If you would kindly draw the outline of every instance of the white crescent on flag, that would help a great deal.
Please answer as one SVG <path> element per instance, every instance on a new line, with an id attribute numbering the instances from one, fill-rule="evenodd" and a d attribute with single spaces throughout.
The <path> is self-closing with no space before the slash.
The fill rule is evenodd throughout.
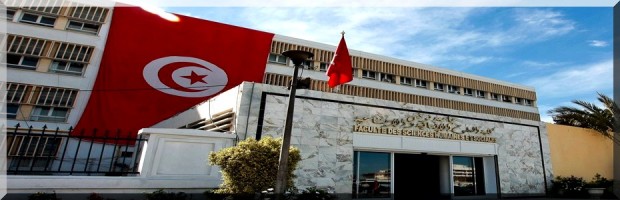
<path id="1" fill-rule="evenodd" d="M 194 98 L 211 96 L 224 89 L 228 81 L 228 77 L 224 70 L 209 62 L 193 57 L 173 56 L 169 56 L 156 59 L 148 63 L 143 70 L 143 77 L 150 86 L 164 93 L 177 96 Z"/>

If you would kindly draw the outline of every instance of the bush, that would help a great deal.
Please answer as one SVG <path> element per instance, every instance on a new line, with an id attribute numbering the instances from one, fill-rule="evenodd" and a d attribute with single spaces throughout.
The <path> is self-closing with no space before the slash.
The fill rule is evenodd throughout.
<path id="1" fill-rule="evenodd" d="M 183 200 L 187 199 L 187 195 L 185 193 L 181 192 L 176 193 L 170 192 L 168 193 L 163 191 L 163 189 L 159 189 L 159 190 L 153 192 L 149 194 L 150 193 L 145 194 L 147 200 Z"/>
<path id="2" fill-rule="evenodd" d="M 28 200 L 60 200 L 60 198 L 57 198 L 56 194 L 55 192 L 51 194 L 47 194 L 43 192 L 38 192 L 34 194 L 28 196 Z"/>
<path id="3" fill-rule="evenodd" d="M 304 200 L 332 200 L 337 199 L 336 197 L 330 194 L 326 191 L 321 189 L 317 189 L 316 187 L 310 187 L 312 188 L 308 188 L 300 193 L 297 197 L 297 199 Z"/>
<path id="4" fill-rule="evenodd" d="M 571 197 L 580 197 L 584 196 L 585 192 L 584 187 L 586 183 L 581 177 L 576 177 L 571 175 L 570 177 L 564 177 L 558 176 L 553 180 L 552 181 L 553 186 L 552 191 L 562 196 Z"/>
<path id="5" fill-rule="evenodd" d="M 283 140 L 267 137 L 257 141 L 251 138 L 240 142 L 236 146 L 223 149 L 218 152 L 212 152 L 209 156 L 210 164 L 220 166 L 223 178 L 223 183 L 214 193 L 237 194 L 245 193 L 248 194 L 254 194 L 275 186 L 281 145 Z M 301 158 L 299 150 L 291 146 L 289 153 L 287 179 L 287 184 L 286 189 L 294 187 L 293 181 L 294 177 L 293 172 Z"/>
<path id="6" fill-rule="evenodd" d="M 589 188 L 609 188 L 613 185 L 613 181 L 601 176 L 601 175 L 597 173 L 592 179 L 591 181 L 586 183 L 586 187 Z"/>

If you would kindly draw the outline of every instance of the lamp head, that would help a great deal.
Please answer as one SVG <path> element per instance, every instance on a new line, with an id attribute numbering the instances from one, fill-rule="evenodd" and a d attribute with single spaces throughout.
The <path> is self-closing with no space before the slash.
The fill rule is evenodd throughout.
<path id="1" fill-rule="evenodd" d="M 313 57 L 313 53 L 305 51 L 299 50 L 290 50 L 282 53 L 282 55 L 283 55 L 291 59 L 292 60 L 294 65 L 296 66 L 301 65 L 303 61 L 307 60 L 309 58 Z"/>

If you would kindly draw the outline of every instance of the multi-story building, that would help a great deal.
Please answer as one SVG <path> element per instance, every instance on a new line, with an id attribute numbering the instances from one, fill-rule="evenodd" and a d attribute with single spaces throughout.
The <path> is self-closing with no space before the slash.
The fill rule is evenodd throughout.
<path id="1" fill-rule="evenodd" d="M 327 86 L 325 72 L 334 54 L 335 46 L 278 35 L 273 39 L 262 83 L 244 83 L 233 89 L 153 126 L 157 128 L 192 128 L 204 130 L 232 132 L 241 139 L 280 135 L 284 123 L 283 108 L 293 68 L 291 61 L 280 53 L 289 50 L 305 50 L 313 53 L 314 57 L 305 62 L 303 76 L 311 79 L 309 89 L 300 92 L 293 137 L 303 154 L 296 181 L 300 187 L 316 186 L 329 188 L 338 193 L 354 193 L 371 197 L 373 189 L 386 193 L 412 192 L 427 193 L 430 198 L 440 194 L 476 195 L 515 194 L 519 193 L 544 194 L 551 174 L 546 131 L 540 124 L 534 88 L 427 65 L 354 50 L 350 50 L 354 79 L 336 92 Z M 2 43 L 6 46 L 7 82 L 7 116 L 9 129 L 17 124 L 40 129 L 44 126 L 66 130 L 75 125 L 83 112 L 94 84 L 102 57 L 113 13 L 113 7 L 99 7 L 63 1 L 63 6 L 57 7 L 37 4 L 21 5 L 7 8 L 8 32 Z M 36 154 L 45 159 L 44 165 L 36 165 L 34 161 L 18 164 L 32 170 L 34 166 L 38 168 L 58 167 L 61 152 L 71 145 L 69 138 L 59 139 L 49 134 L 45 136 L 21 136 L 9 137 L 9 155 L 15 157 Z M 139 148 L 105 150 L 110 154 L 136 157 Z M 87 172 L 88 162 L 111 167 L 113 162 L 106 162 L 88 157 L 83 168 Z M 378 183 L 375 189 L 369 182 L 359 182 L 367 174 L 374 174 Z M 469 160 L 469 168 L 463 170 L 461 166 L 453 163 L 458 160 Z M 475 188 L 455 184 L 466 182 L 476 182 Z M 94 146 L 100 150 L 102 159 L 106 142 Z M 414 184 L 416 177 L 423 179 L 422 184 Z M 208 107 L 208 118 L 204 118 L 205 107 Z M 218 108 L 211 108 L 211 104 L 218 104 Z"/>

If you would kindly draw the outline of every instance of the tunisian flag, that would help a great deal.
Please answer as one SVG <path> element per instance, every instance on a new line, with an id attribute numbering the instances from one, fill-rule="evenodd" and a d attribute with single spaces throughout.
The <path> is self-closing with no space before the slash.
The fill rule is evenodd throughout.
<path id="1" fill-rule="evenodd" d="M 84 135 L 91 135 L 93 129 L 104 130 L 122 130 L 122 137 L 135 137 L 139 129 L 151 126 L 235 86 L 245 81 L 262 82 L 273 34 L 184 16 L 178 16 L 180 20 L 176 22 L 166 20 L 155 14 L 149 13 L 138 7 L 116 7 L 113 13 L 111 25 L 97 78 L 85 110 L 76 127 L 74 134 L 80 134 L 81 130 L 86 130 Z M 103 135 L 103 131 L 99 131 L 96 135 Z"/>
<path id="2" fill-rule="evenodd" d="M 343 34 L 336 51 L 334 55 L 333 59 L 326 73 L 327 76 L 329 76 L 328 84 L 330 88 L 352 81 L 353 78 L 352 73 L 352 67 L 351 60 L 346 43 L 344 38 L 344 34 Z"/>

